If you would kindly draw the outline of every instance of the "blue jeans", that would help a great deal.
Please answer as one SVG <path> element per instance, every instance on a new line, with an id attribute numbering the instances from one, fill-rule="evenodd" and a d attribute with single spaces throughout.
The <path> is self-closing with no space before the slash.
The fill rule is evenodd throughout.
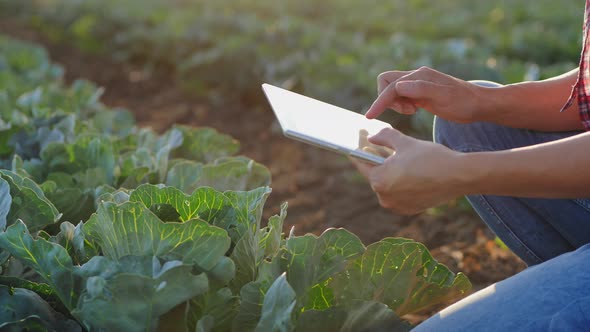
<path id="1" fill-rule="evenodd" d="M 445 309 L 416 327 L 415 331 L 590 331 L 590 199 L 545 199 L 474 195 L 467 198 L 482 219 L 499 238 L 517 255 L 531 267 L 514 276 L 490 286 Z M 455 150 L 465 152 L 502 150 L 553 141 L 581 133 L 577 132 L 548 133 L 509 128 L 489 123 L 458 124 L 439 118 L 435 118 L 434 140 Z"/>

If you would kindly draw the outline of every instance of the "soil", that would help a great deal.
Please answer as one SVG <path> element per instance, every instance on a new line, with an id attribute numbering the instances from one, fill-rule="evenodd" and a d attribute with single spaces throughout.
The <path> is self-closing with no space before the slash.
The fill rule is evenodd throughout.
<path id="1" fill-rule="evenodd" d="M 281 202 L 288 201 L 289 205 L 285 233 L 295 226 L 295 234 L 312 233 L 319 234 L 329 227 L 343 227 L 358 235 L 366 245 L 386 237 L 407 237 L 423 243 L 429 248 L 435 258 L 455 271 L 462 271 L 472 280 L 475 291 L 525 269 L 525 264 L 509 251 L 501 248 L 494 242 L 494 236 L 470 209 L 451 208 L 435 209 L 416 216 L 401 216 L 380 207 L 375 196 L 366 182 L 344 157 L 284 138 L 278 129 L 269 107 L 234 103 L 223 107 L 215 106 L 208 100 L 195 96 L 181 86 L 170 73 L 159 71 L 149 73 L 140 66 L 118 63 L 103 55 L 87 54 L 67 44 L 52 42 L 36 31 L 14 21 L 0 21 L 0 32 L 21 39 L 36 42 L 46 47 L 53 61 L 65 67 L 67 83 L 82 77 L 106 88 L 102 100 L 107 106 L 127 108 L 134 113 L 140 125 L 150 126 L 161 132 L 175 123 L 212 127 L 239 140 L 242 145 L 241 153 L 269 167 L 273 176 L 272 193 L 266 205 L 265 218 L 278 213 Z M 410 321 L 419 322 L 434 312 L 430 311 L 422 314 L 407 317 Z M 260 96 L 254 96 L 252 100 L 260 100 Z"/>

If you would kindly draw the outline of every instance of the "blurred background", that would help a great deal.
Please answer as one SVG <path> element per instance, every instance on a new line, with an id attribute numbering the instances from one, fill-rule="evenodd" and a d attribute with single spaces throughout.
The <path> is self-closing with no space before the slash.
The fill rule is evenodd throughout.
<path id="1" fill-rule="evenodd" d="M 288 86 L 317 98 L 355 110 L 364 110 L 375 95 L 375 78 L 380 72 L 393 69 L 406 70 L 427 65 L 464 79 L 485 79 L 505 83 L 550 77 L 572 69 L 578 61 L 584 5 L 574 1 L 560 2 L 549 0 L 505 0 L 478 2 L 463 0 L 428 1 L 424 0 L 359 1 L 343 0 L 312 1 L 308 0 L 167 0 L 2 0 L 1 11 L 9 17 L 20 16 L 34 27 L 44 32 L 51 41 L 68 41 L 83 50 L 107 55 L 119 62 L 124 61 L 143 64 L 148 70 L 158 68 L 172 72 L 194 93 L 211 98 L 212 102 L 223 103 L 230 99 L 260 102 L 259 83 L 264 81 Z M 429 117 L 423 116 L 410 123 L 418 131 L 429 131 Z"/>
<path id="2" fill-rule="evenodd" d="M 65 68 L 65 81 L 86 77 L 106 89 L 102 99 L 106 105 L 130 109 L 141 124 L 163 130 L 175 123 L 212 127 L 236 137 L 242 144 L 242 153 L 266 165 L 273 174 L 273 189 L 267 214 L 278 212 L 280 202 L 289 201 L 288 227 L 295 226 L 298 231 L 319 233 L 328 227 L 346 227 L 367 243 L 389 236 L 410 237 L 426 244 L 436 258 L 453 269 L 465 271 L 477 289 L 522 270 L 525 265 L 501 245 L 479 220 L 463 198 L 413 217 L 398 216 L 380 208 L 368 186 L 344 158 L 287 140 L 279 133 L 260 89 L 260 82 L 270 82 L 355 111 L 363 112 L 376 96 L 376 75 L 385 70 L 408 70 L 428 66 L 464 79 L 484 79 L 506 84 L 526 80 L 538 80 L 560 74 L 577 67 L 582 37 L 583 1 L 525 0 L 474 1 L 470 0 L 392 0 L 386 1 L 310 0 L 0 0 L 0 33 L 40 44 L 46 48 L 51 58 Z M 431 135 L 432 117 L 423 111 L 412 117 L 396 115 L 390 112 L 382 117 L 411 135 L 427 139 Z"/>

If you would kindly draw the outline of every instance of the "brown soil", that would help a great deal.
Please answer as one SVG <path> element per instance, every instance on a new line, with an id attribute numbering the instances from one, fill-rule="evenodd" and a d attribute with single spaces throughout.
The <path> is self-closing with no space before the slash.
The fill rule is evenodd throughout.
<path id="1" fill-rule="evenodd" d="M 113 62 L 108 57 L 84 53 L 68 45 L 51 42 L 35 31 L 15 22 L 0 22 L 0 33 L 39 43 L 47 48 L 53 61 L 64 66 L 68 83 L 78 78 L 84 78 L 106 88 L 102 101 L 112 107 L 124 107 L 134 112 L 139 123 L 144 126 L 151 126 L 160 131 L 176 123 L 213 127 L 238 139 L 242 144 L 242 153 L 269 167 L 273 176 L 273 192 L 268 201 L 265 216 L 277 213 L 281 202 L 288 201 L 289 206 L 285 232 L 294 226 L 297 234 L 310 232 L 318 234 L 330 227 L 343 227 L 358 235 L 366 245 L 386 237 L 408 237 L 424 243 L 432 252 L 434 257 L 455 271 L 463 271 L 469 276 L 476 290 L 515 274 L 526 266 L 511 253 L 498 247 L 493 240 L 493 235 L 473 212 L 453 209 L 443 213 L 434 211 L 411 217 L 400 216 L 381 208 L 370 188 L 345 158 L 284 138 L 276 128 L 272 113 L 268 107 L 235 105 L 228 107 L 214 107 L 206 100 L 194 96 L 181 87 L 169 73 L 159 72 L 148 74 L 141 67 Z M 431 313 L 409 317 L 412 321 L 420 321 Z M 255 101 L 261 96 L 253 96 Z"/>

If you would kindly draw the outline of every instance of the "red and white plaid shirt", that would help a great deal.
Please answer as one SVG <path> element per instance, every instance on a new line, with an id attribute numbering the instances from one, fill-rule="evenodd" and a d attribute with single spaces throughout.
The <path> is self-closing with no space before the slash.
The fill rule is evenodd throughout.
<path id="1" fill-rule="evenodd" d="M 590 40 L 589 36 L 590 32 L 590 0 L 586 0 L 585 15 L 583 30 L 583 45 L 579 68 L 579 72 L 577 81 L 572 90 L 572 93 L 568 101 L 562 109 L 562 111 L 571 106 L 577 97 L 578 101 L 580 118 L 586 130 L 590 130 Z"/>

